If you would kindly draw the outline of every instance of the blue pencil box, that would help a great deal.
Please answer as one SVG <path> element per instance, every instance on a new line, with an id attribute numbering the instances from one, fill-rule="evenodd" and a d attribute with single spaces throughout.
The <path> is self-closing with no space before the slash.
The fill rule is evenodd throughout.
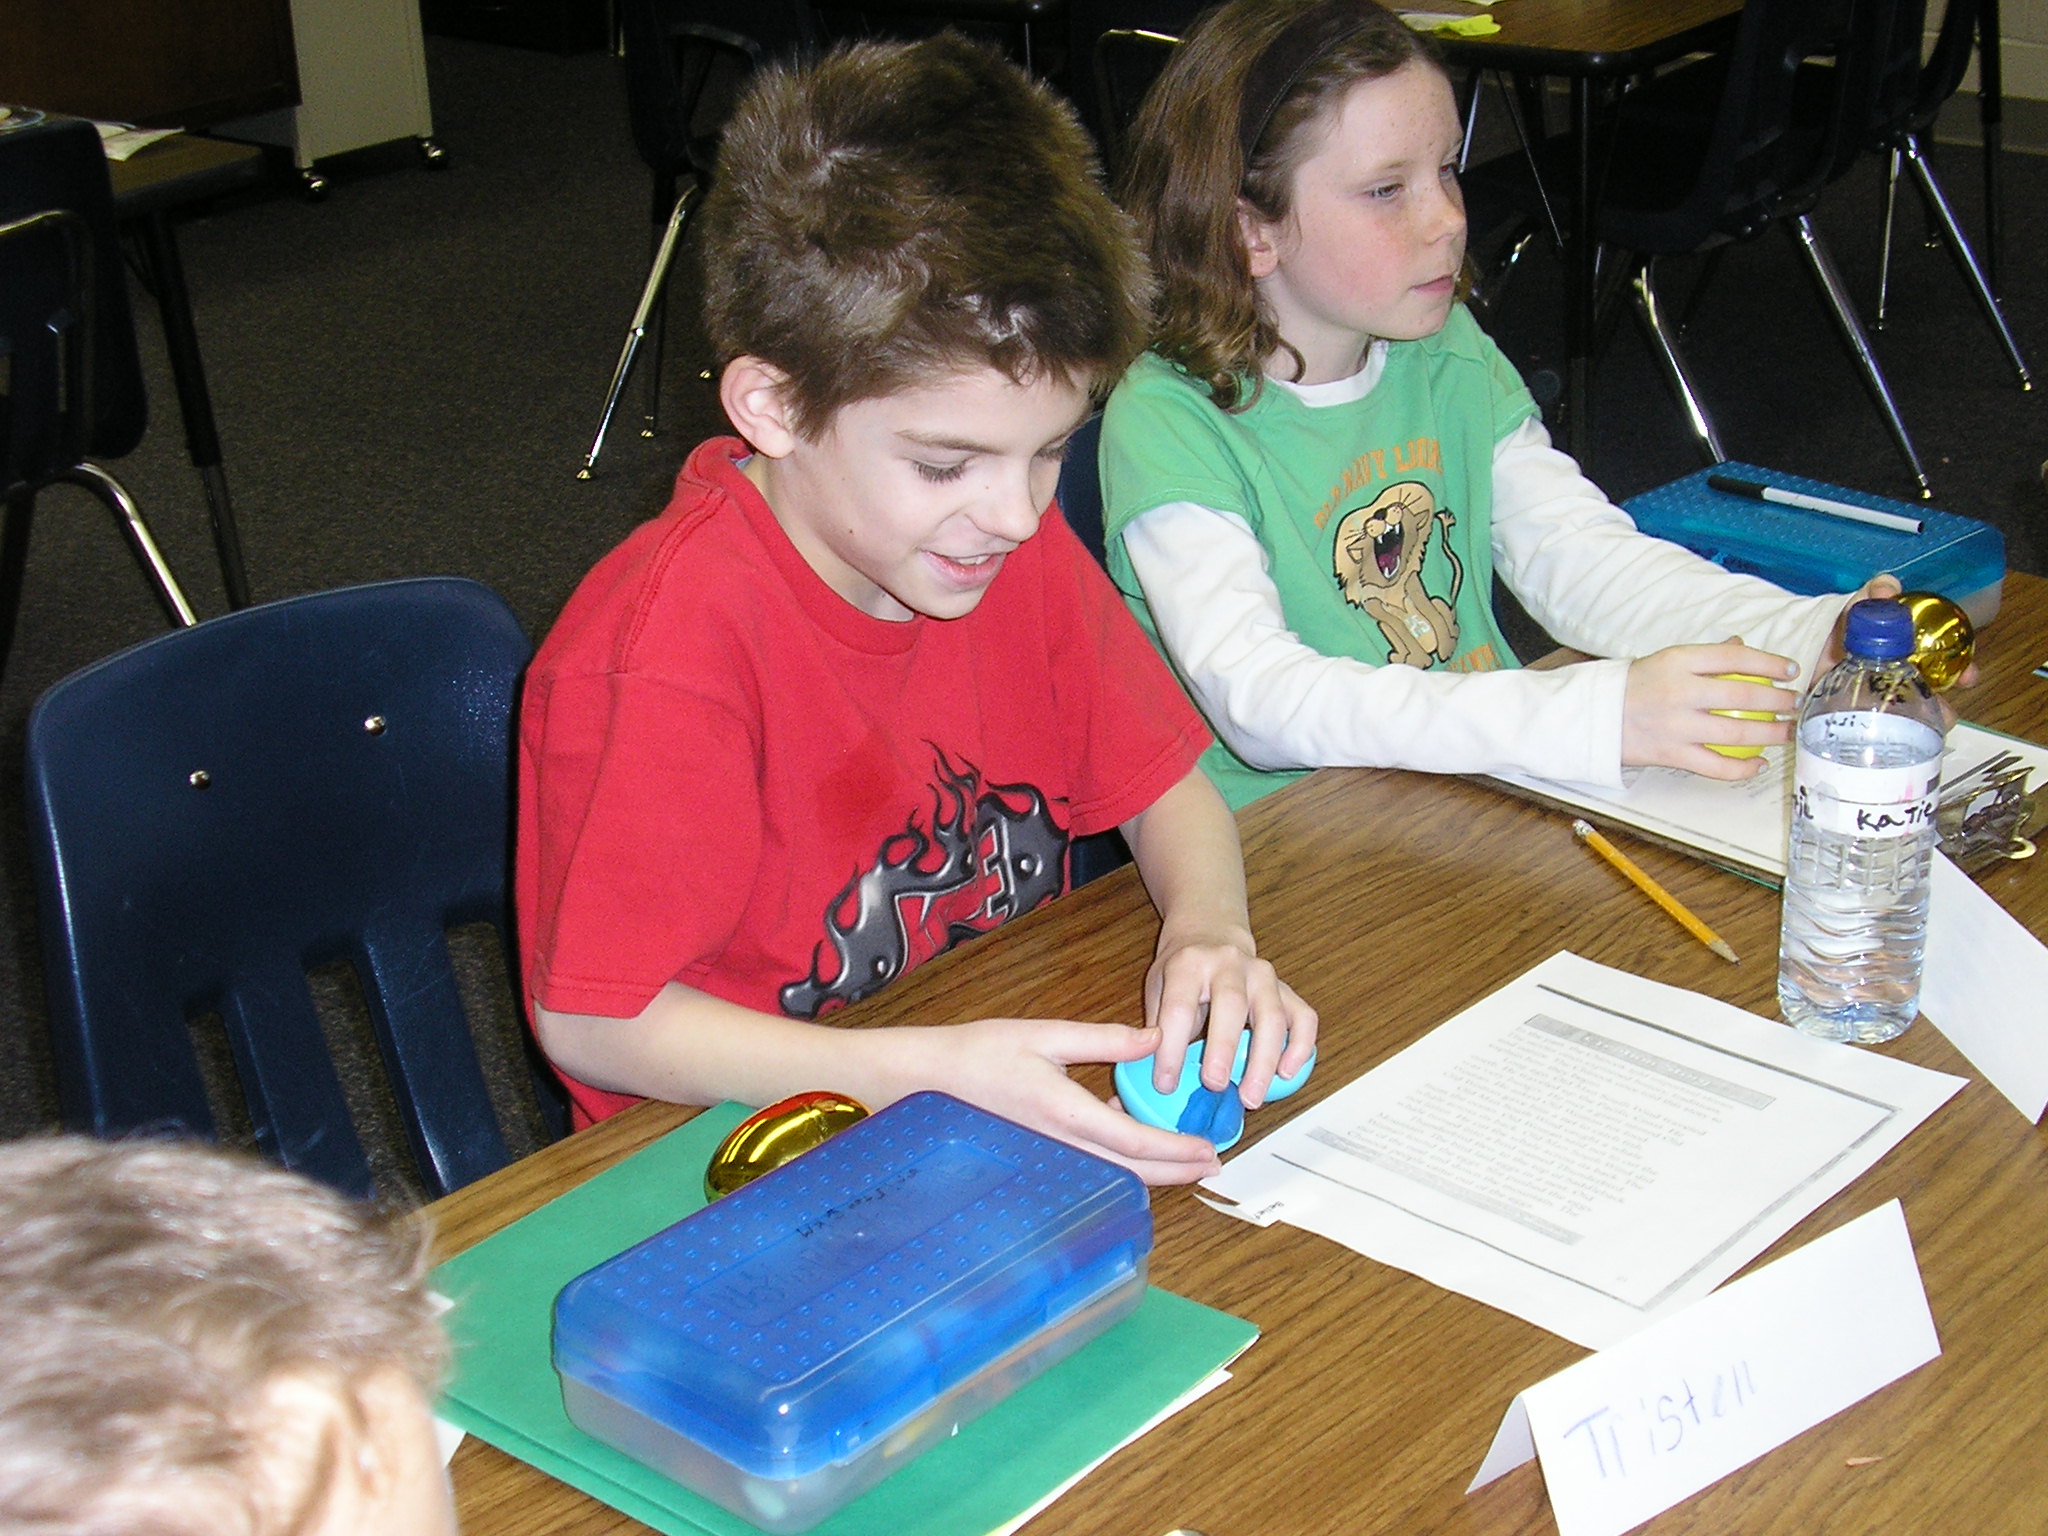
<path id="1" fill-rule="evenodd" d="M 806 1529 L 1128 1314 L 1143 1300 L 1153 1233 L 1147 1191 L 1130 1171 L 938 1093 L 903 1099 L 570 1282 L 556 1298 L 552 1352 L 569 1418 L 587 1433 L 778 1536 Z"/>
<path id="2" fill-rule="evenodd" d="M 1731 570 L 1760 576 L 1801 595 L 1853 591 L 1879 572 L 1895 573 L 1907 591 L 1934 591 L 1959 603 L 1979 627 L 1997 614 L 2005 571 L 2004 539 L 1998 530 L 1979 520 L 1732 461 L 1680 478 L 1622 503 L 1642 531 L 1682 545 Z M 1922 533 L 1915 534 L 1851 522 L 1825 514 L 1714 490 L 1705 483 L 1712 472 L 1922 520 Z"/>

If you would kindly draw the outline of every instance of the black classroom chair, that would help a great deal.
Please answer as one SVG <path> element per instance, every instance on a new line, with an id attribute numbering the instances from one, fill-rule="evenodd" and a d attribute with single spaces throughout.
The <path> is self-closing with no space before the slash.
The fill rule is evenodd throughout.
<path id="1" fill-rule="evenodd" d="M 576 478 L 590 480 L 627 383 L 637 365 L 645 371 L 644 438 L 657 432 L 668 279 L 691 212 L 708 187 L 715 169 L 719 136 L 737 96 L 756 67 L 772 59 L 814 51 L 819 38 L 808 0 L 618 0 L 617 14 L 625 52 L 625 76 L 629 115 L 636 150 L 650 172 L 654 255 L 614 369 L 594 436 Z"/>
<path id="2" fill-rule="evenodd" d="M 1200 13 L 1206 0 L 1067 0 L 1068 69 L 1074 85 L 1073 97 L 1083 122 L 1100 147 L 1105 165 L 1113 176 L 1120 171 L 1124 139 L 1147 91 L 1165 66 L 1179 40 Z"/>
<path id="3" fill-rule="evenodd" d="M 116 478 L 87 457 L 120 458 L 136 448 L 147 426 L 147 400 L 119 246 L 111 186 L 98 133 L 88 121 L 53 118 L 0 132 L 0 395 L 0 494 L 4 494 L 5 526 L 0 535 L 0 671 L 12 647 L 38 494 L 55 483 L 76 485 L 107 505 L 172 623 L 190 626 L 194 611 L 160 551 L 137 504 Z"/>
<path id="4" fill-rule="evenodd" d="M 1910 169 L 1929 215 L 1929 245 L 1946 245 L 1997 338 L 2023 389 L 2031 389 L 2031 376 L 1985 268 L 1962 229 L 1933 170 L 1925 148 L 1942 107 L 1961 85 L 1975 47 L 1980 8 L 1977 0 L 1948 0 L 1934 47 L 1923 64 L 1921 53 L 1925 22 L 1925 0 L 1900 0 L 1892 41 L 1894 65 L 1886 74 L 1886 86 L 1872 130 L 1873 147 L 1886 156 L 1887 170 L 1878 288 L 1873 323 L 1880 330 L 1886 322 L 1898 185 L 1902 168 Z"/>
<path id="5" fill-rule="evenodd" d="M 1658 77 L 1624 94 L 1600 149 L 1601 189 L 1594 219 L 1598 240 L 1625 259 L 1625 275 L 1606 291 L 1623 289 L 1709 463 L 1729 458 L 1678 345 L 1678 332 L 1657 284 L 1661 258 L 1706 252 L 1711 259 L 1729 244 L 1783 229 L 1802 257 L 1922 497 L 1931 494 L 1925 472 L 1843 281 L 1810 215 L 1829 186 L 1859 162 L 1879 97 L 1881 71 L 1899 0 L 1746 0 L 1729 51 Z M 1518 188 L 1532 217 L 1536 210 L 1527 160 L 1519 154 L 1503 156 L 1467 173 L 1475 187 L 1497 195 Z M 1542 146 L 1543 179 L 1552 191 L 1573 184 L 1561 161 L 1566 147 L 1554 139 Z M 1832 61 L 1825 69 L 1807 67 L 1817 57 Z"/>

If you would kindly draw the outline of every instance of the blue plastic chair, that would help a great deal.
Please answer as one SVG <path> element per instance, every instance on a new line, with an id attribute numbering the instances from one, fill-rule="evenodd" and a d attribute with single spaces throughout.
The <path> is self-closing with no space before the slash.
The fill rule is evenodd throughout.
<path id="1" fill-rule="evenodd" d="M 1057 485 L 1056 495 L 1064 520 L 1097 561 L 1106 565 L 1104 515 L 1098 465 L 1102 414 L 1091 415 L 1070 438 Z M 1074 840 L 1069 853 L 1069 884 L 1074 890 L 1132 861 L 1121 833 L 1113 829 Z"/>
<path id="2" fill-rule="evenodd" d="M 487 920 L 505 936 L 516 683 L 532 649 L 514 616 L 489 589 L 467 580 L 429 577 L 328 591 L 245 609 L 141 644 L 76 673 L 46 691 L 32 714 L 27 735 L 27 797 L 58 1085 L 67 1126 L 105 1136 L 146 1128 L 212 1137 L 219 1131 L 194 1041 L 193 1021 L 218 1014 L 259 1149 L 283 1164 L 358 1194 L 372 1193 L 373 1178 L 307 977 L 337 960 L 353 965 L 420 1183 L 438 1196 L 510 1161 L 450 960 L 448 929 Z M 546 1133 L 565 1130 L 559 1101 L 543 1094 Z"/>
<path id="3" fill-rule="evenodd" d="M 1105 517 L 1099 471 L 1099 458 L 1102 417 L 1099 411 L 1091 415 L 1070 437 L 1057 484 L 1056 495 L 1064 520 L 1098 562 L 1106 565 Z"/>

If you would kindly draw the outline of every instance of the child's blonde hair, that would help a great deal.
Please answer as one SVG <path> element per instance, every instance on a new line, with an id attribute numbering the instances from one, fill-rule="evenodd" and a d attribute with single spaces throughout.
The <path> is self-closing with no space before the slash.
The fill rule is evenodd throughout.
<path id="1" fill-rule="evenodd" d="M 259 1463 L 274 1426 L 263 1423 L 266 1389 L 285 1372 L 314 1372 L 345 1390 L 374 1368 L 395 1366 L 431 1395 L 446 1363 L 447 1344 L 423 1284 L 428 1234 L 419 1220 L 370 1207 L 254 1158 L 192 1143 L 51 1137 L 0 1146 L 0 1520 L 10 1536 L 283 1536 L 317 1513 L 339 1447 L 329 1446 L 313 1489 L 276 1490 Z"/>
<path id="2" fill-rule="evenodd" d="M 1157 279 L 1152 348 L 1207 385 L 1217 406 L 1239 410 L 1256 397 L 1265 360 L 1283 349 L 1301 363 L 1258 300 L 1239 223 L 1239 199 L 1262 221 L 1279 225 L 1290 215 L 1293 173 L 1307 152 L 1308 130 L 1358 81 L 1380 78 L 1418 60 L 1442 69 L 1434 44 L 1370 0 L 1228 0 L 1199 18 L 1148 95 L 1132 131 L 1120 195 L 1137 224 Z"/>
<path id="3" fill-rule="evenodd" d="M 845 405 L 918 386 L 948 371 L 990 366 L 1019 382 L 1045 377 L 1105 390 L 1144 346 L 1149 280 L 1130 221 L 1107 195 L 1091 145 L 1068 104 L 988 47 L 949 32 L 912 44 L 867 43 L 845 47 L 814 63 L 768 70 L 752 86 L 723 135 L 716 177 L 702 214 L 706 329 L 722 364 L 743 353 L 764 358 L 786 376 L 798 430 L 813 436 Z"/>

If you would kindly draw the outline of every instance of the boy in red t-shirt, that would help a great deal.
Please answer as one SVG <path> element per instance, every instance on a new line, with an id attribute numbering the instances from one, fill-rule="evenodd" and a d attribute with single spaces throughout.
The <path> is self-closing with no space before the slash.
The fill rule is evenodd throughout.
<path id="1" fill-rule="evenodd" d="M 1097 567 L 1049 504 L 1066 440 L 1143 342 L 1147 277 L 1126 221 L 1106 197 L 1071 111 L 994 52 L 950 34 L 908 45 L 862 44 L 759 78 L 735 113 L 701 220 L 708 331 L 724 363 L 720 400 L 742 439 L 709 440 L 689 457 L 669 510 L 634 533 L 584 580 L 533 663 L 522 705 L 517 903 L 535 1030 L 587 1123 L 644 1095 L 697 1104 L 832 1088 L 877 1108 L 915 1090 L 937 1088 L 1120 1161 L 1153 1182 L 1188 1182 L 1218 1171 L 1209 1141 L 1140 1125 L 1067 1078 L 1067 1065 L 1157 1056 L 1155 1079 L 1170 1089 L 1189 1041 L 1207 1028 L 1204 1078 L 1222 1088 L 1241 1032 L 1253 1035 L 1242 1100 L 1255 1107 L 1275 1073 L 1306 1065 L 1316 1017 L 1254 952 L 1235 823 L 1195 763 L 1209 736 Z M 1070 840 L 1120 827 L 1162 919 L 1140 1027 L 1041 1019 L 985 1019 L 943 1027 L 841 1031 L 829 1017 L 923 960 L 1064 890 Z"/>

